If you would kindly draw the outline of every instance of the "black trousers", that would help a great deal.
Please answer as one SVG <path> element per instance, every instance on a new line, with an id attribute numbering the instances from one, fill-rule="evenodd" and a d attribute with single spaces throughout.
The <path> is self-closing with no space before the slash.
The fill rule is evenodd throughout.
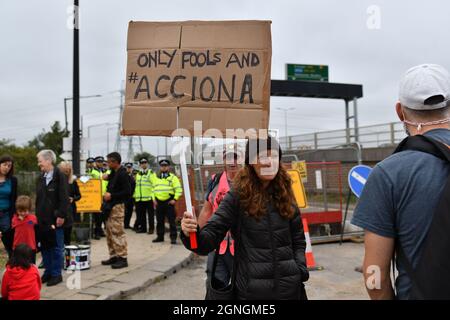
<path id="1" fill-rule="evenodd" d="M 66 245 L 66 246 L 71 244 L 72 227 L 71 225 L 70 227 L 66 227 L 62 228 L 64 229 L 64 245 Z"/>
<path id="2" fill-rule="evenodd" d="M 8 257 L 10 257 L 12 253 L 13 242 L 14 238 L 14 233 L 13 229 L 10 228 L 9 230 L 2 232 L 2 242 L 8 255 Z"/>
<path id="3" fill-rule="evenodd" d="M 162 239 L 164 238 L 165 228 L 165 220 L 166 216 L 170 225 L 170 236 L 171 240 L 177 240 L 177 231 L 175 221 L 175 210 L 174 206 L 169 204 L 170 200 L 162 201 L 158 200 L 157 205 L 156 213 L 157 219 L 157 236 Z"/>
<path id="4" fill-rule="evenodd" d="M 94 231 L 93 233 L 97 235 L 99 235 L 103 232 L 102 228 L 103 218 L 101 213 L 92 213 L 93 217 L 93 221 L 94 221 L 93 225 Z"/>
<path id="5" fill-rule="evenodd" d="M 136 207 L 137 223 L 136 227 L 140 230 L 147 231 L 147 214 L 148 216 L 148 226 L 150 230 L 154 229 L 154 214 L 153 201 L 140 201 L 135 203 Z"/>
<path id="6" fill-rule="evenodd" d="M 132 197 L 125 202 L 125 209 L 124 226 L 129 228 L 134 206 L 134 200 Z"/>

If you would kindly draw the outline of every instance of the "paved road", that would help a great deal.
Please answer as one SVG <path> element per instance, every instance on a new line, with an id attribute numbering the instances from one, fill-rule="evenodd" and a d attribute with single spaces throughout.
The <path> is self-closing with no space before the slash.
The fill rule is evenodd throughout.
<path id="1" fill-rule="evenodd" d="M 324 270 L 310 272 L 310 279 L 306 285 L 306 288 L 309 299 L 331 299 L 335 300 L 346 299 L 367 299 L 368 297 L 365 291 L 361 273 L 355 272 L 354 269 L 361 264 L 363 255 L 364 245 L 356 243 L 347 242 L 340 246 L 337 244 L 330 244 L 314 245 L 313 250 L 317 264 L 324 267 Z M 200 300 L 204 298 L 205 292 L 205 257 L 197 257 L 189 266 L 169 278 L 151 286 L 146 290 L 130 297 L 128 299 L 139 300 L 153 300 L 157 299 L 168 300 L 178 300 L 189 299 Z"/>

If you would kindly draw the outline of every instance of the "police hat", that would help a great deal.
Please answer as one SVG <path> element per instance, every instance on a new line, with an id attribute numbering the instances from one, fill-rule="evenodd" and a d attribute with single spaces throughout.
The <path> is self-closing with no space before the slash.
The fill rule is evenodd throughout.
<path id="1" fill-rule="evenodd" d="M 94 158 L 95 162 L 104 162 L 105 161 L 103 156 L 98 156 Z"/>
<path id="2" fill-rule="evenodd" d="M 170 161 L 166 159 L 161 160 L 159 161 L 159 165 L 162 166 L 166 165 L 168 166 L 170 165 Z"/>
<path id="3" fill-rule="evenodd" d="M 139 163 L 148 163 L 148 159 L 146 157 L 142 157 L 141 159 L 140 157 Z"/>
<path id="4" fill-rule="evenodd" d="M 133 163 L 129 162 L 128 162 L 124 164 L 126 166 L 124 167 L 131 168 L 133 167 Z"/>
<path id="5" fill-rule="evenodd" d="M 86 162 L 89 163 L 94 163 L 95 161 L 96 160 L 92 157 L 88 157 L 90 158 L 87 158 Z"/>

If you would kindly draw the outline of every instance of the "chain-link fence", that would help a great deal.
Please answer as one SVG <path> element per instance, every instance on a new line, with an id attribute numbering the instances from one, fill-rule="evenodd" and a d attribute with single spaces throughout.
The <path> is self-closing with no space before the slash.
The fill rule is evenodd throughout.
<path id="1" fill-rule="evenodd" d="M 34 200 L 36 191 L 36 186 L 40 173 L 38 172 L 27 172 L 21 171 L 23 172 L 18 172 L 14 175 L 17 177 L 18 181 L 18 194 L 21 195 L 27 195 L 33 198 Z"/>

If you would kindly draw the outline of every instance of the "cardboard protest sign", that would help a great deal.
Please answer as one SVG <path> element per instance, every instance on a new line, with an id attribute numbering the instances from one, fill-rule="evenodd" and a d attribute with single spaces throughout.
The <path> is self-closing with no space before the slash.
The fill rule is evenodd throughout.
<path id="1" fill-rule="evenodd" d="M 80 190 L 81 198 L 80 200 L 76 202 L 77 208 L 77 213 L 90 212 L 101 212 L 102 198 L 102 185 L 100 179 L 89 179 L 87 180 L 83 177 L 77 180 L 77 182 Z"/>
<path id="2" fill-rule="evenodd" d="M 195 121 L 202 121 L 202 133 L 209 128 L 216 128 L 225 135 L 227 129 L 268 129 L 269 113 L 271 62 L 271 40 L 270 21 L 188 21 L 184 22 L 129 22 L 127 51 L 128 53 L 125 106 L 122 121 L 122 135 L 170 136 L 175 129 L 182 128 L 189 130 L 193 134 Z"/>

